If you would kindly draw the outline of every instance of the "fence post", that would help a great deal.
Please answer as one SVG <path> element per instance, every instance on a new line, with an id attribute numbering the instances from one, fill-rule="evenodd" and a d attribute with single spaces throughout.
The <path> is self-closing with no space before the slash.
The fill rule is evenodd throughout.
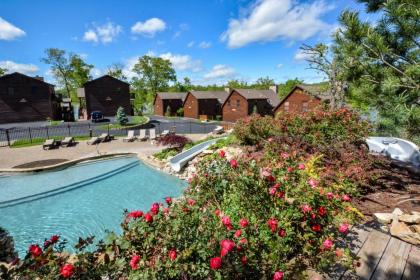
<path id="1" fill-rule="evenodd" d="M 29 126 L 28 128 L 30 140 L 30 143 L 32 143 L 32 139 L 31 130 Z"/>
<path id="2" fill-rule="evenodd" d="M 10 148 L 10 142 L 9 129 L 6 129 L 6 136 L 8 145 Z"/>
<path id="3" fill-rule="evenodd" d="M 69 135 L 67 136 L 71 136 L 70 125 L 69 123 L 68 126 L 68 133 Z"/>
<path id="4" fill-rule="evenodd" d="M 108 122 L 107 131 L 108 136 L 109 134 L 110 128 L 110 124 Z"/>
<path id="5" fill-rule="evenodd" d="M 89 126 L 89 136 L 91 139 L 92 135 L 92 130 Z"/>
<path id="6" fill-rule="evenodd" d="M 49 133 L 48 126 L 46 126 L 46 129 L 47 139 L 49 139 Z"/>

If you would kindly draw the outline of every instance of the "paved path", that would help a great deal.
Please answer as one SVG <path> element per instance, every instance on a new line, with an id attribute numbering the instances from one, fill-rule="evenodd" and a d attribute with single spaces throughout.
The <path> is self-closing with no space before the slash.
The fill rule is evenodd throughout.
<path id="1" fill-rule="evenodd" d="M 349 235 L 349 238 L 354 238 L 351 249 L 359 258 L 360 266 L 356 268 L 356 272 L 344 271 L 339 269 L 328 279 L 335 279 L 346 280 L 351 279 L 374 280 L 420 280 L 420 248 L 395 238 L 388 234 L 366 226 L 361 226 L 352 229 L 355 231 Z"/>

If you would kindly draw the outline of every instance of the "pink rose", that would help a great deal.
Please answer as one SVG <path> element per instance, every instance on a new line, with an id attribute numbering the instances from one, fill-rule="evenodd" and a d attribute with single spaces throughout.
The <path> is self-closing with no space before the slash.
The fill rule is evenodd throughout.
<path id="1" fill-rule="evenodd" d="M 267 223 L 267 224 L 272 232 L 273 234 L 277 229 L 278 221 L 275 219 L 272 218 L 268 220 Z"/>
<path id="2" fill-rule="evenodd" d="M 333 241 L 329 239 L 326 239 L 323 243 L 324 248 L 328 250 L 332 248 L 331 247 L 333 246 Z"/>
<path id="3" fill-rule="evenodd" d="M 351 199 L 349 195 L 346 194 L 342 196 L 342 200 L 346 202 L 349 202 Z"/>
<path id="4" fill-rule="evenodd" d="M 328 192 L 327 194 L 327 198 L 329 199 L 333 199 L 334 198 L 334 194 L 332 192 Z"/>
<path id="5" fill-rule="evenodd" d="M 176 250 L 173 249 L 169 251 L 168 254 L 169 258 L 173 261 L 177 258 L 177 254 Z"/>
<path id="6" fill-rule="evenodd" d="M 231 167 L 233 168 L 237 168 L 238 164 L 236 160 L 235 159 L 231 159 L 230 162 Z"/>
<path id="7" fill-rule="evenodd" d="M 222 218 L 222 222 L 225 226 L 228 231 L 230 231 L 232 228 L 232 226 L 230 218 L 227 216 L 223 216 Z"/>
<path id="8" fill-rule="evenodd" d="M 311 178 L 308 180 L 309 185 L 313 188 L 315 188 L 318 184 L 318 183 L 315 179 Z"/>
<path id="9" fill-rule="evenodd" d="M 221 268 L 222 263 L 222 259 L 219 257 L 215 257 L 211 259 L 210 260 L 210 267 L 214 270 Z"/>
<path id="10" fill-rule="evenodd" d="M 282 280 L 283 278 L 283 272 L 279 271 L 276 271 L 273 276 L 273 280 Z"/>
<path id="11" fill-rule="evenodd" d="M 305 165 L 302 163 L 298 165 L 298 169 L 302 170 L 305 169 Z"/>
<path id="12" fill-rule="evenodd" d="M 277 189 L 273 187 L 269 189 L 269 193 L 272 197 L 273 196 L 276 194 Z"/>
<path id="13" fill-rule="evenodd" d="M 168 205 L 170 205 L 172 202 L 172 198 L 170 197 L 166 197 L 165 200 Z"/>
<path id="14" fill-rule="evenodd" d="M 219 152 L 219 156 L 222 158 L 226 157 L 225 156 L 225 151 L 224 150 L 220 150 Z"/>
<path id="15" fill-rule="evenodd" d="M 246 219 L 242 218 L 241 220 L 240 218 L 240 226 L 243 228 L 247 227 L 249 225 L 249 221 Z"/>
<path id="16" fill-rule="evenodd" d="M 338 231 L 339 229 L 339 232 L 344 234 L 348 232 L 349 226 L 349 224 L 345 223 L 344 223 L 340 225 Z"/>
<path id="17" fill-rule="evenodd" d="M 305 204 L 302 206 L 302 209 L 303 213 L 307 213 L 311 211 L 312 211 L 312 209 L 309 205 Z"/>
<path id="18" fill-rule="evenodd" d="M 133 255 L 129 263 L 130 267 L 131 265 L 132 270 L 134 270 L 138 269 L 138 264 L 140 260 L 140 256 L 136 255 Z"/>
<path id="19" fill-rule="evenodd" d="M 239 238 L 241 236 L 242 232 L 241 230 L 237 230 L 234 235 L 234 237 Z"/>
<path id="20" fill-rule="evenodd" d="M 153 203 L 150 209 L 150 213 L 151 212 L 155 215 L 157 215 L 159 211 L 159 204 L 157 203 Z"/>

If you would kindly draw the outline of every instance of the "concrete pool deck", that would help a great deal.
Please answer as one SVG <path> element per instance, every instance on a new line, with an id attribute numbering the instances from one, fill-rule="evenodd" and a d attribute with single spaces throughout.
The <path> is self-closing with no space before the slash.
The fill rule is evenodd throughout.
<path id="1" fill-rule="evenodd" d="M 0 171 L 6 171 L 16 166 L 38 161 L 62 159 L 69 161 L 74 161 L 82 159 L 106 155 L 131 153 L 146 157 L 160 151 L 166 147 L 163 146 L 151 144 L 150 141 L 145 141 L 123 142 L 123 138 L 116 138 L 118 139 L 108 142 L 102 143 L 98 145 L 89 145 L 84 141 L 79 141 L 75 146 L 64 148 L 60 148 L 48 150 L 43 150 L 41 145 L 19 148 L 0 147 Z M 193 141 L 204 139 L 208 135 L 204 134 L 186 134 L 185 136 L 189 138 Z"/>

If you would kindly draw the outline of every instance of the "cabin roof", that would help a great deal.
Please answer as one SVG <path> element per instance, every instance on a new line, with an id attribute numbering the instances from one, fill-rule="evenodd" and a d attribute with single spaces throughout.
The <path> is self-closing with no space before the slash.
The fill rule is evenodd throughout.
<path id="1" fill-rule="evenodd" d="M 185 92 L 158 92 L 157 95 L 158 96 L 162 99 L 166 100 L 175 99 L 179 99 L 183 102 L 184 102 L 187 95 L 187 93 Z"/>
<path id="2" fill-rule="evenodd" d="M 6 77 L 15 76 L 23 76 L 23 77 L 35 80 L 39 82 L 47 84 L 54 87 L 55 85 L 52 84 L 36 78 L 34 77 L 29 76 L 18 72 L 15 72 L 8 74 L 1 76 L 0 75 L 0 80 L 6 78 Z"/>
<path id="3" fill-rule="evenodd" d="M 123 83 L 128 85 L 130 84 L 126 82 L 118 79 L 109 75 L 104 75 L 102 76 L 92 80 L 88 81 L 82 85 L 84 86 L 90 83 L 98 81 L 105 78 L 110 78 L 115 80 L 121 83 Z"/>
<path id="4" fill-rule="evenodd" d="M 216 99 L 220 102 L 218 103 L 224 104 L 229 95 L 229 93 L 225 91 L 193 91 L 195 90 L 188 92 L 190 93 L 195 97 L 198 99 Z"/>
<path id="5" fill-rule="evenodd" d="M 270 89 L 269 90 L 251 89 L 232 89 L 237 92 L 244 97 L 244 98 L 248 100 L 257 99 L 266 99 L 271 105 L 271 106 L 275 107 L 279 104 L 280 100 L 276 92 Z"/>

